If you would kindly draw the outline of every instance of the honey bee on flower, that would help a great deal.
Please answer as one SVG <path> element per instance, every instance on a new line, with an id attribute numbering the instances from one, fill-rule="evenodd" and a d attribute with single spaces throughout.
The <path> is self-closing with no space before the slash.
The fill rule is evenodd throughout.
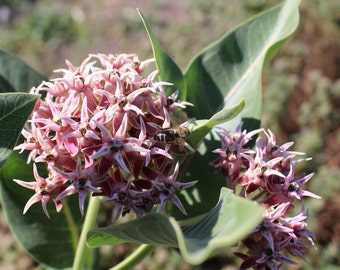
<path id="1" fill-rule="evenodd" d="M 173 125 L 172 127 L 164 129 L 159 130 L 154 136 L 154 139 L 159 142 L 167 144 L 171 144 L 176 145 L 178 146 L 180 151 L 183 152 L 185 147 L 186 148 L 194 153 L 194 149 L 188 144 L 187 140 L 190 134 L 190 130 L 187 126 L 188 122 L 186 122 L 181 125 Z"/>

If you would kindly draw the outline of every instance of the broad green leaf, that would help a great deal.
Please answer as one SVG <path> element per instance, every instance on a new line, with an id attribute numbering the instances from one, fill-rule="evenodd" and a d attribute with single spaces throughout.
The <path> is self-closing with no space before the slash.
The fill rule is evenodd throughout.
<path id="1" fill-rule="evenodd" d="M 46 78 L 37 72 L 21 60 L 15 56 L 8 53 L 4 51 L 0 50 L 0 92 L 28 92 L 33 86 L 37 86 L 44 80 L 46 80 Z"/>
<path id="2" fill-rule="evenodd" d="M 190 225 L 182 226 L 174 218 L 159 214 L 153 213 L 132 221 L 125 223 L 92 230 L 88 233 L 88 244 L 92 247 L 96 247 L 104 245 L 115 245 L 124 242 L 135 242 L 145 244 L 160 244 L 169 246 L 179 248 L 184 259 L 191 264 L 199 264 L 215 254 L 219 251 L 235 244 L 246 237 L 262 220 L 263 210 L 253 202 L 235 195 L 230 190 L 223 188 L 221 191 L 220 198 L 216 206 L 205 216 L 199 222 Z"/>
<path id="3" fill-rule="evenodd" d="M 25 93 L 0 93 L 0 169 L 8 157 L 11 153 L 16 143 L 19 136 L 24 125 L 31 113 L 38 98 L 38 96 Z"/>
<path id="4" fill-rule="evenodd" d="M 28 181 L 34 181 L 32 173 L 32 166 L 26 164 L 26 159 L 25 155 L 19 155 L 15 150 L 9 158 L 0 171 L 0 193 L 1 203 L 5 213 L 7 221 L 16 239 L 32 257 L 41 263 L 58 269 L 63 268 L 70 267 L 73 261 L 80 231 L 83 221 L 78 205 L 78 197 L 74 196 L 64 202 L 64 206 L 61 212 L 57 214 L 53 202 L 48 202 L 48 209 L 50 216 L 49 220 L 43 212 L 41 203 L 37 203 L 32 206 L 24 216 L 22 213 L 25 205 L 28 200 L 35 192 L 22 187 L 12 180 L 17 179 Z"/>
<path id="5" fill-rule="evenodd" d="M 261 75 L 264 62 L 269 60 L 288 37 L 296 28 L 298 24 L 298 6 L 300 1 L 296 0 L 288 0 L 282 5 L 280 5 L 261 14 L 241 25 L 227 34 L 205 49 L 193 59 L 185 73 L 187 88 L 187 100 L 196 106 L 187 109 L 189 116 L 198 119 L 206 119 L 213 115 L 222 108 L 227 107 L 231 107 L 242 98 L 245 98 L 246 107 L 237 117 L 222 125 L 229 130 L 234 130 L 241 120 L 245 122 L 244 127 L 249 131 L 258 128 L 260 124 L 261 114 Z"/>
<path id="6" fill-rule="evenodd" d="M 217 112 L 224 108 L 233 108 L 240 100 L 244 99 L 245 107 L 236 117 L 219 125 L 232 133 L 241 121 L 245 122 L 243 127 L 250 131 L 259 127 L 261 116 L 261 75 L 263 64 L 271 58 L 282 43 L 296 29 L 298 22 L 298 7 L 299 1 L 289 0 L 283 4 L 264 12 L 256 17 L 241 25 L 201 52 L 190 64 L 185 74 L 188 93 L 187 100 L 196 106 L 186 108 L 189 116 L 198 119 L 208 119 Z M 189 217 L 209 211 L 216 202 L 220 188 L 226 185 L 226 179 L 220 174 L 215 174 L 215 168 L 207 165 L 219 156 L 211 152 L 221 145 L 216 135 L 212 132 L 205 137 L 197 152 L 187 158 L 181 168 L 185 169 L 185 174 L 181 175 L 181 181 L 188 181 L 199 180 L 193 189 L 182 191 L 181 199 Z M 171 214 L 179 218 L 185 217 L 174 207 Z"/>
<path id="7" fill-rule="evenodd" d="M 157 70 L 158 70 L 161 81 L 165 81 L 168 82 L 173 83 L 173 87 L 171 87 L 171 92 L 167 94 L 173 93 L 174 91 L 179 90 L 180 92 L 180 100 L 186 100 L 186 84 L 182 72 L 178 66 L 171 57 L 167 54 L 158 41 L 152 31 L 147 22 L 147 21 L 139 9 L 138 11 L 141 18 L 150 40 L 153 52 L 156 62 Z"/>
<path id="8" fill-rule="evenodd" d="M 7 92 L 15 92 L 15 91 L 11 84 L 4 78 L 0 75 L 0 93 Z"/>

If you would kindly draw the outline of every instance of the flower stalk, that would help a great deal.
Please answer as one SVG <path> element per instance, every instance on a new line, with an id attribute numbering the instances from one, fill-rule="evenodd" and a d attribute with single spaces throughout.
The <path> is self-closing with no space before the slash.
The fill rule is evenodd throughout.
<path id="1" fill-rule="evenodd" d="M 137 249 L 121 262 L 110 269 L 111 270 L 126 270 L 131 269 L 139 263 L 148 255 L 154 250 L 155 246 L 153 245 L 148 244 L 144 244 L 140 246 Z"/>
<path id="2" fill-rule="evenodd" d="M 91 256 L 87 256 L 85 255 L 89 252 L 93 252 L 93 249 L 88 248 L 86 243 L 86 239 L 88 231 L 94 227 L 96 223 L 99 209 L 100 207 L 100 198 L 98 197 L 93 197 L 91 196 L 89 200 L 89 204 L 86 213 L 85 219 L 81 233 L 74 260 L 72 269 L 77 270 L 79 270 L 84 269 L 84 265 L 87 264 L 92 264 L 92 262 L 90 262 L 86 259 L 93 257 Z"/>

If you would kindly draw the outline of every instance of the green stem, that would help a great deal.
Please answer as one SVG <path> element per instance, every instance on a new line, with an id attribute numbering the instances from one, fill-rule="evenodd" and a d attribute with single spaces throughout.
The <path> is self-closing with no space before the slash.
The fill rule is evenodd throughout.
<path id="1" fill-rule="evenodd" d="M 68 227 L 70 228 L 73 246 L 76 249 L 78 245 L 79 241 L 79 233 L 78 228 L 73 217 L 72 212 L 71 210 L 67 199 L 64 199 L 63 204 L 63 211 L 66 217 L 66 219 L 68 222 Z"/>
<path id="2" fill-rule="evenodd" d="M 73 264 L 73 270 L 80 270 L 84 269 L 83 265 L 88 261 L 86 258 L 86 254 L 88 249 L 86 243 L 86 237 L 89 230 L 93 228 L 96 221 L 97 216 L 100 204 L 100 198 L 91 196 L 90 198 L 88 207 L 85 219 L 80 237 L 75 256 Z"/>
<path id="3" fill-rule="evenodd" d="M 153 250 L 155 246 L 154 245 L 144 244 L 140 246 L 137 249 L 125 259 L 121 262 L 109 270 L 123 270 L 132 269 L 132 267 L 136 265 L 140 262 Z"/>

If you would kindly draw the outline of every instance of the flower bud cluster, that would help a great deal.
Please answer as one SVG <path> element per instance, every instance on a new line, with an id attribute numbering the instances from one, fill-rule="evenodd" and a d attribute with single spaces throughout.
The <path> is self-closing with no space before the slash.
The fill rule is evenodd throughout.
<path id="1" fill-rule="evenodd" d="M 241 187 L 240 194 L 255 201 L 266 209 L 264 220 L 242 243 L 249 249 L 249 254 L 239 253 L 234 253 L 244 260 L 239 269 L 278 269 L 285 263 L 296 263 L 285 255 L 288 254 L 304 258 L 304 253 L 308 247 L 304 240 L 309 241 L 313 246 L 312 234 L 307 228 L 307 222 L 308 215 L 304 211 L 302 197 L 321 198 L 316 195 L 303 189 L 305 184 L 312 178 L 313 174 L 298 176 L 295 169 L 297 164 L 309 159 L 295 159 L 296 156 L 304 153 L 288 151 L 293 143 L 278 144 L 274 135 L 270 130 L 266 131 L 259 129 L 248 133 L 242 130 L 242 122 L 237 128 L 233 135 L 223 129 L 218 133 L 222 146 L 214 151 L 221 156 L 215 160 L 211 164 L 221 171 L 228 181 L 228 186 L 232 188 Z M 300 213 L 293 217 L 288 216 L 298 200 L 302 203 L 302 209 Z M 248 148 L 254 136 L 258 136 L 254 149 Z"/>
<path id="2" fill-rule="evenodd" d="M 41 201 L 45 215 L 49 216 L 46 205 L 51 199 L 55 204 L 56 210 L 60 211 L 62 207 L 62 199 L 78 192 L 80 211 L 84 215 L 84 204 L 89 192 L 97 196 L 103 196 L 105 201 L 115 205 L 115 220 L 122 214 L 132 211 L 138 216 L 150 211 L 154 205 L 160 204 L 159 210 L 163 209 L 167 201 L 172 201 L 182 212 L 186 212 L 176 194 L 178 190 L 192 186 L 196 182 L 184 183 L 177 182 L 178 167 L 173 160 L 173 154 L 180 152 L 185 155 L 187 152 L 174 143 L 170 144 L 154 139 L 158 132 L 172 127 L 173 113 L 176 109 L 183 108 L 190 103 L 177 101 L 178 91 L 168 97 L 164 89 L 169 83 L 156 81 L 157 71 L 150 72 L 146 77 L 145 70 L 154 60 L 139 61 L 136 55 L 110 55 L 98 54 L 87 57 L 78 68 L 67 61 L 67 69 L 56 70 L 64 75 L 60 77 L 44 83 L 30 91 L 34 94 L 41 94 L 44 98 L 38 100 L 29 122 L 29 128 L 23 130 L 24 143 L 15 147 L 19 151 L 30 150 L 28 161 L 47 164 L 48 178 L 41 177 L 34 163 L 34 182 L 15 180 L 18 184 L 36 191 L 25 206 L 24 213 L 35 203 Z"/>

